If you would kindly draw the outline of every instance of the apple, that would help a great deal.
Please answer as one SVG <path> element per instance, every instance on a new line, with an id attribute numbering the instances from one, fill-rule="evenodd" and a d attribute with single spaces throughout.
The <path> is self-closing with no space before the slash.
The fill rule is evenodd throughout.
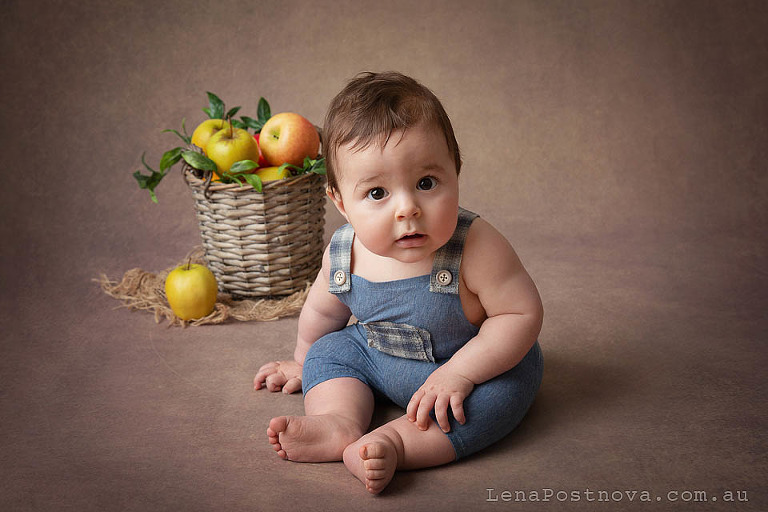
<path id="1" fill-rule="evenodd" d="M 260 137 L 260 133 L 255 133 L 253 136 L 259 146 L 259 159 L 257 163 L 258 163 L 259 168 L 267 166 L 268 164 L 262 153 L 259 141 Z"/>
<path id="2" fill-rule="evenodd" d="M 271 166 L 257 169 L 254 173 L 260 177 L 263 182 L 279 180 L 287 178 L 291 176 L 290 172 L 287 168 L 283 168 L 281 171 L 279 166 Z"/>
<path id="3" fill-rule="evenodd" d="M 191 143 L 202 149 L 204 152 L 207 144 L 212 135 L 228 126 L 227 120 L 222 119 L 208 119 L 197 126 L 193 132 L 191 139 Z"/>
<path id="4" fill-rule="evenodd" d="M 213 311 L 217 296 L 217 282 L 212 272 L 205 265 L 187 263 L 176 268 L 169 273 L 165 281 L 165 293 L 169 304 L 175 315 L 184 321 L 205 317 Z"/>
<path id="5" fill-rule="evenodd" d="M 216 163 L 219 173 L 229 171 L 232 165 L 236 162 L 243 160 L 250 160 L 257 162 L 259 158 L 259 148 L 257 143 L 250 133 L 243 129 L 232 127 L 230 124 L 229 127 L 221 130 L 212 135 L 208 141 L 205 150 L 208 157 Z"/>
<path id="6" fill-rule="evenodd" d="M 279 166 L 285 162 L 297 166 L 302 166 L 305 157 L 315 158 L 318 154 L 320 142 L 319 135 L 314 125 L 300 114 L 285 112 L 272 116 L 263 126 L 259 143 L 263 154 L 267 162 L 273 166 Z"/>

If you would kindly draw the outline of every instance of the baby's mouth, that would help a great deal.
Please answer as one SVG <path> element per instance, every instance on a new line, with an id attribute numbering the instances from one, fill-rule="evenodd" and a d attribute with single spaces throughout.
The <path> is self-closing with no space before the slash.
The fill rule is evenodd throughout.
<path id="1" fill-rule="evenodd" d="M 399 240 L 413 240 L 422 238 L 425 235 L 418 233 L 413 233 L 415 234 L 410 234 L 402 236 Z"/>

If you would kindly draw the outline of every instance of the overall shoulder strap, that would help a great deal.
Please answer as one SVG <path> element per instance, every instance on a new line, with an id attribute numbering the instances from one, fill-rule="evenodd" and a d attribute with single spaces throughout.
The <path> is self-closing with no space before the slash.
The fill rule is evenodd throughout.
<path id="1" fill-rule="evenodd" d="M 342 293 L 350 290 L 351 278 L 350 268 L 351 266 L 351 251 L 354 238 L 354 230 L 351 224 L 346 224 L 334 232 L 330 244 L 330 262 L 329 291 L 332 293 Z"/>
<path id="2" fill-rule="evenodd" d="M 430 292 L 452 294 L 459 294 L 459 272 L 465 239 L 470 226 L 478 215 L 460 207 L 456 229 L 450 240 L 436 252 L 430 279 Z"/>

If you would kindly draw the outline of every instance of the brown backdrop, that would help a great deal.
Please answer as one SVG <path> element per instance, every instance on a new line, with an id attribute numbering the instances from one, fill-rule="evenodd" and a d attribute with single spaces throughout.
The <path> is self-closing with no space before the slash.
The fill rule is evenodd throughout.
<path id="1" fill-rule="evenodd" d="M 766 231 L 768 132 L 768 4 L 760 1 L 421 1 L 112 1 L 49 2 L 34 0 L 2 3 L 2 199 L 0 408 L 0 501 L 14 510 L 195 510 L 249 510 L 419 507 L 434 503 L 459 511 L 488 505 L 488 490 L 649 490 L 669 507 L 667 491 L 707 490 L 710 509 L 766 510 L 766 448 Z M 330 98 L 358 71 L 392 69 L 413 75 L 436 91 L 452 118 L 465 160 L 461 181 L 463 205 L 480 213 L 507 234 L 541 289 L 548 317 L 541 337 L 548 366 L 540 398 L 519 432 L 496 448 L 456 465 L 399 476 L 383 498 L 371 501 L 340 465 L 295 465 L 276 460 L 262 434 L 271 415 L 302 412 L 300 398 L 251 393 L 250 380 L 261 362 L 290 355 L 297 320 L 168 330 L 149 315 L 120 309 L 90 280 L 102 272 L 114 277 L 135 266 L 157 271 L 175 263 L 199 241 L 190 195 L 177 175 L 160 185 L 158 206 L 132 180 L 143 152 L 153 165 L 176 140 L 161 130 L 202 122 L 207 90 L 253 114 L 260 96 L 268 98 L 274 112 L 293 110 L 320 124 Z M 750 502 L 725 506 L 724 490 L 747 490 Z M 582 493 L 580 501 L 553 502 L 570 510 L 595 508 Z M 597 503 L 607 510 L 629 507 L 627 497 L 620 503 Z M 329 209 L 327 233 L 342 221 Z M 546 511 L 548 504 L 527 502 L 515 506 Z"/>

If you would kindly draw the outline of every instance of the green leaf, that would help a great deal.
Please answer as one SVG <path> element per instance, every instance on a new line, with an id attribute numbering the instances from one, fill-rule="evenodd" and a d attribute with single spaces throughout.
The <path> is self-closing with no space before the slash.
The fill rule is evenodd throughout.
<path id="1" fill-rule="evenodd" d="M 280 167 L 280 171 L 289 168 L 297 175 L 305 174 L 311 172 L 316 174 L 325 175 L 326 173 L 325 160 L 323 157 L 316 159 L 312 159 L 308 157 L 305 157 L 302 167 L 296 166 L 286 163 L 282 164 Z"/>
<path id="2" fill-rule="evenodd" d="M 235 174 L 240 174 L 246 172 L 252 171 L 254 169 L 258 168 L 258 164 L 251 160 L 244 160 L 233 163 L 228 173 Z"/>
<path id="3" fill-rule="evenodd" d="M 165 152 L 162 157 L 160 163 L 160 171 L 164 173 L 168 169 L 180 161 L 183 148 L 181 147 L 177 147 Z"/>
<path id="4" fill-rule="evenodd" d="M 153 173 L 157 172 L 155 171 L 146 163 L 145 158 L 145 153 L 142 153 L 141 161 L 145 168 L 152 173 Z"/>
<path id="5" fill-rule="evenodd" d="M 248 127 L 242 122 L 236 119 L 230 119 L 233 126 L 233 127 L 237 128 L 246 129 L 246 131 Z"/>
<path id="6" fill-rule="evenodd" d="M 210 158 L 195 151 L 187 150 L 181 153 L 182 158 L 191 166 L 196 169 L 206 171 L 217 171 L 218 169 L 215 163 Z"/>
<path id="7" fill-rule="evenodd" d="M 262 124 L 271 118 L 271 109 L 269 104 L 265 98 L 261 97 L 258 102 L 257 113 L 258 119 Z"/>
<path id="8" fill-rule="evenodd" d="M 221 178 L 223 183 L 236 183 L 241 186 L 245 186 L 247 184 L 251 185 L 257 192 L 262 192 L 262 183 L 261 179 L 258 175 L 251 173 L 245 173 L 235 174 L 229 171 L 222 174 Z"/>
<path id="9" fill-rule="evenodd" d="M 222 178 L 225 178 L 225 181 L 230 183 L 232 182 L 236 182 L 239 186 L 244 186 L 244 184 L 240 177 L 229 173 L 228 172 L 224 172 Z"/>
<path id="10" fill-rule="evenodd" d="M 154 190 L 164 177 L 166 173 L 153 170 L 145 161 L 145 154 L 142 154 L 141 160 L 143 165 L 150 172 L 149 176 L 142 174 L 140 170 L 135 171 L 133 175 L 141 189 L 145 189 L 150 192 L 151 200 L 158 204 L 158 200 Z"/>
<path id="11" fill-rule="evenodd" d="M 226 114 L 225 118 L 228 119 L 233 118 L 241 108 L 242 107 L 238 106 L 230 109 Z"/>
<path id="12" fill-rule="evenodd" d="M 185 126 L 185 118 L 182 121 L 182 127 L 183 135 L 176 130 L 172 129 L 166 129 L 162 131 L 162 133 L 171 132 L 175 134 L 186 144 L 191 144 L 191 137 L 187 134 Z"/>
<path id="13" fill-rule="evenodd" d="M 262 183 L 261 179 L 258 175 L 254 174 L 246 174 L 242 176 L 257 192 L 262 193 Z"/>
<path id="14" fill-rule="evenodd" d="M 254 133 L 260 133 L 264 123 L 260 121 L 253 118 L 244 115 L 241 119 L 245 126 L 254 130 Z"/>
<path id="15" fill-rule="evenodd" d="M 312 172 L 316 174 L 322 175 L 326 175 L 326 171 L 325 158 L 319 158 L 313 162 L 308 172 Z"/>
<path id="16" fill-rule="evenodd" d="M 150 176 L 143 175 L 140 170 L 138 170 L 133 173 L 133 177 L 137 180 L 138 184 L 141 189 L 147 189 L 150 178 Z"/>
<path id="17" fill-rule="evenodd" d="M 171 132 L 177 135 L 181 140 L 187 144 L 191 143 L 191 138 L 187 137 L 186 137 L 180 133 L 176 130 L 172 129 L 166 129 L 161 132 L 162 133 Z"/>
<path id="18" fill-rule="evenodd" d="M 224 119 L 224 102 L 215 94 L 211 92 L 206 92 L 209 100 L 209 107 L 202 110 L 211 118 L 214 119 Z"/>

